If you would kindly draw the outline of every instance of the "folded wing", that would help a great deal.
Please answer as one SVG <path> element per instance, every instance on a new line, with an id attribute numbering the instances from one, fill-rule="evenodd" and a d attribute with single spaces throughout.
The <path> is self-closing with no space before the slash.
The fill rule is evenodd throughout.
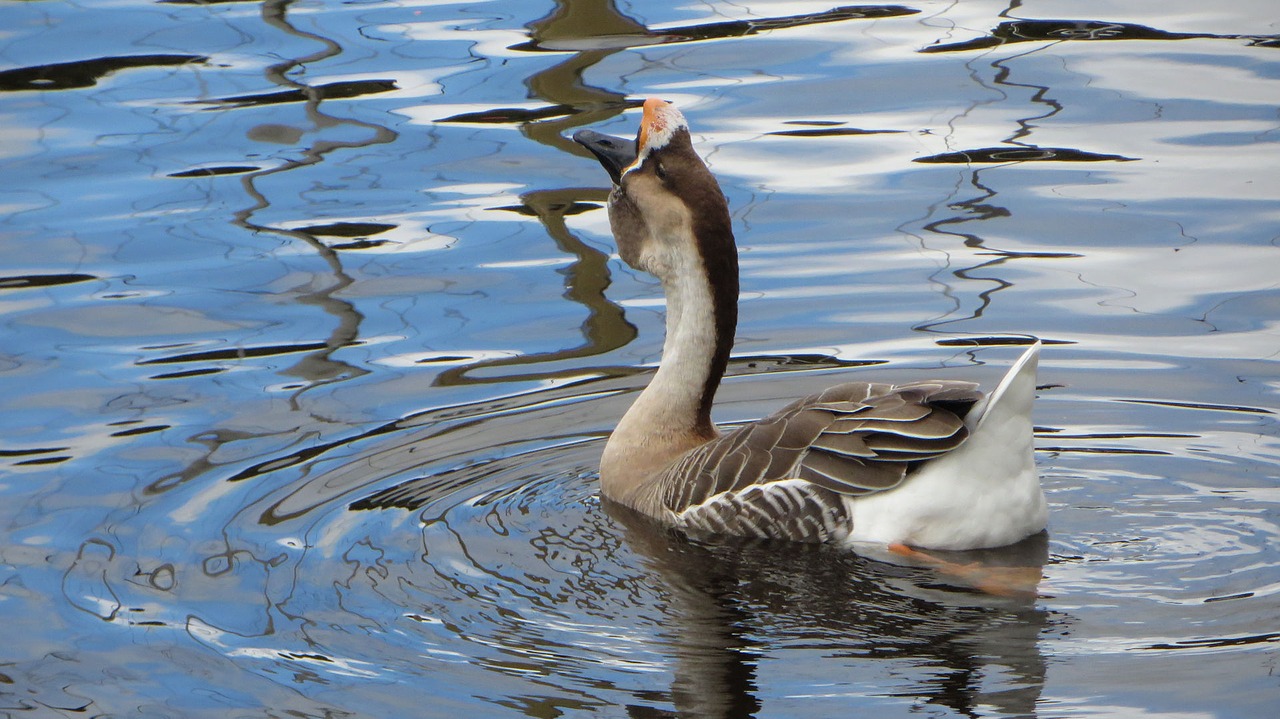
<path id="1" fill-rule="evenodd" d="M 775 414 L 728 433 L 687 454 L 664 472 L 662 501 L 684 528 L 721 533 L 821 542 L 846 525 L 841 497 L 866 495 L 899 486 L 918 464 L 956 449 L 969 435 L 963 418 L 982 397 L 976 384 L 954 380 L 896 385 L 857 382 L 842 384 L 792 403 Z"/>

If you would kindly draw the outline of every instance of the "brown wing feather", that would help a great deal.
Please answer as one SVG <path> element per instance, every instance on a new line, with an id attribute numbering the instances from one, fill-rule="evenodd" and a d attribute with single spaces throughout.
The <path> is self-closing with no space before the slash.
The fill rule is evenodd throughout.
<path id="1" fill-rule="evenodd" d="M 840 433 L 827 431 L 821 433 L 812 444 L 813 448 L 837 455 L 862 458 L 872 458 L 876 457 L 876 451 L 869 447 L 865 440 L 865 434 L 852 432 Z"/>
<path id="2" fill-rule="evenodd" d="M 708 503 L 707 517 L 710 524 L 729 522 L 723 515 L 730 507 L 745 503 L 744 489 L 791 479 L 802 479 L 819 489 L 839 495 L 859 495 L 892 488 L 907 478 L 915 463 L 937 457 L 959 446 L 968 435 L 962 417 L 982 396 L 973 382 L 919 382 L 897 386 L 880 383 L 846 383 L 798 400 L 771 416 L 736 429 L 686 454 L 662 475 L 662 503 L 677 515 Z M 750 524 L 760 519 L 742 519 Z"/>
<path id="3" fill-rule="evenodd" d="M 814 451 L 805 457 L 799 472 L 800 477 L 835 492 L 848 495 L 859 495 L 891 488 L 902 482 L 907 470 L 906 464 L 862 460 Z"/>

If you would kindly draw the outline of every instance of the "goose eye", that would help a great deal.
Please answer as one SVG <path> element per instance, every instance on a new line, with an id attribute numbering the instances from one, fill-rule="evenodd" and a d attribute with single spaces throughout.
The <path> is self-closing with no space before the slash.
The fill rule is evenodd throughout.
<path id="1" fill-rule="evenodd" d="M 654 168 L 655 174 L 659 180 L 665 181 L 667 178 L 667 173 L 663 164 L 659 161 L 654 164 Z"/>

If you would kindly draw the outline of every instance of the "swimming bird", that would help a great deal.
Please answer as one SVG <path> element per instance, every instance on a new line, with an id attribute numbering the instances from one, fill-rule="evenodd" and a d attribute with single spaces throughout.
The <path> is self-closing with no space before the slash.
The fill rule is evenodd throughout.
<path id="1" fill-rule="evenodd" d="M 765 418 L 722 432 L 711 422 L 712 403 L 730 357 L 737 322 L 739 283 L 737 253 L 727 201 L 714 176 L 694 149 L 687 121 L 675 106 L 659 99 L 648 99 L 635 141 L 581 129 L 572 138 L 594 154 L 614 182 L 606 209 L 621 258 L 630 266 L 657 276 L 666 295 L 666 334 L 659 368 L 608 438 L 599 467 L 602 496 L 691 534 L 722 534 L 851 545 L 870 544 L 956 550 L 1004 546 L 1039 532 L 1047 525 L 1046 503 L 1033 458 L 1031 411 L 1040 343 L 1036 342 L 1015 362 L 993 392 L 985 396 L 973 382 L 946 380 L 903 383 L 847 382 L 797 400 Z"/>

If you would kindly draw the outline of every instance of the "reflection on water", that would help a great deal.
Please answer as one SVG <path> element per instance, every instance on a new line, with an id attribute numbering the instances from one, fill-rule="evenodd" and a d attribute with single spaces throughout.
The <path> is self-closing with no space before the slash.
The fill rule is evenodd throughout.
<path id="1" fill-rule="evenodd" d="M 1044 682 L 1045 663 L 1036 645 L 1050 618 L 1029 600 L 1003 602 L 969 595 L 957 601 L 915 575 L 825 547 L 766 542 L 700 546 L 666 533 L 624 508 L 610 507 L 612 515 L 625 526 L 627 543 L 640 553 L 668 591 L 676 625 L 669 630 L 676 664 L 671 696 L 680 716 L 745 717 L 766 708 L 772 713 L 785 707 L 761 706 L 757 676 L 763 659 L 751 637 L 762 630 L 778 639 L 784 654 L 822 644 L 830 663 L 838 665 L 847 659 L 868 658 L 931 668 L 908 689 L 914 703 L 944 707 L 969 716 L 981 705 L 1012 716 L 1032 714 Z M 1002 553 L 1002 559 L 1024 564 L 1043 563 L 1046 549 L 1043 535 Z M 1006 673 L 1010 688 L 985 686 L 987 676 Z M 858 694 L 847 689 L 828 698 L 853 698 Z"/>
<path id="2" fill-rule="evenodd" d="M 1276 29 L 1262 0 L 1207 10 L 1199 5 L 1079 9 L 1038 2 L 837 6 L 487 2 L 474 4 L 161 1 L 98 9 L 55 3 L 0 4 L 0 164 L 0 316 L 8 341 L 0 345 L 0 607 L 12 618 L 0 666 L 0 714 L 206 716 L 1117 716 L 1137 713 L 1270 718 L 1277 703 L 1275 597 L 1280 594 L 1276 255 Z M 991 382 L 1028 334 L 1047 339 L 1037 415 L 1038 455 L 1053 508 L 1050 535 L 955 561 L 1043 570 L 1041 597 L 990 597 L 952 573 L 802 545 L 690 541 L 598 501 L 594 474 L 602 440 L 651 373 L 663 340 L 659 288 L 614 258 L 598 168 L 567 136 L 583 125 L 633 133 L 637 105 L 650 94 L 679 102 L 730 199 L 743 252 L 743 321 L 717 419 L 742 422 L 837 380 L 937 375 Z"/>
<path id="3" fill-rule="evenodd" d="M 1219 39 L 1246 40 L 1251 46 L 1266 47 L 1280 47 L 1280 35 L 1255 35 L 1169 32 L 1137 24 L 1096 21 L 1019 20 L 999 23 L 987 36 L 959 43 L 935 44 L 920 50 L 932 53 L 980 50 L 1016 43 L 1044 41 L 1157 40 Z"/>

